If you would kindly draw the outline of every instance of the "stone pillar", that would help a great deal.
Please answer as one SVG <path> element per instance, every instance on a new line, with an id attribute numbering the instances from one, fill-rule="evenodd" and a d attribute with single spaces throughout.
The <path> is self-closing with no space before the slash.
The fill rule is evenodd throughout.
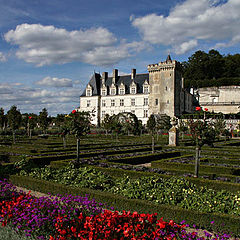
<path id="1" fill-rule="evenodd" d="M 171 120 L 172 128 L 170 128 L 169 133 L 169 144 L 167 145 L 172 146 L 178 146 L 179 144 L 179 131 L 176 126 L 178 122 L 177 119 L 174 118 Z"/>

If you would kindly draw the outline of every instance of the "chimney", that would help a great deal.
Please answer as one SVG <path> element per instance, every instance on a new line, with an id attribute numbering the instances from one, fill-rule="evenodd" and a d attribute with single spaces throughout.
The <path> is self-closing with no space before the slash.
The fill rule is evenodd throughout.
<path id="1" fill-rule="evenodd" d="M 118 69 L 113 69 L 113 74 L 112 83 L 115 84 L 118 77 Z"/>
<path id="2" fill-rule="evenodd" d="M 134 80 L 136 76 L 136 69 L 132 69 L 131 72 L 131 79 Z"/>
<path id="3" fill-rule="evenodd" d="M 102 85 L 105 84 L 106 81 L 108 77 L 108 72 L 103 72 L 102 75 Z"/>

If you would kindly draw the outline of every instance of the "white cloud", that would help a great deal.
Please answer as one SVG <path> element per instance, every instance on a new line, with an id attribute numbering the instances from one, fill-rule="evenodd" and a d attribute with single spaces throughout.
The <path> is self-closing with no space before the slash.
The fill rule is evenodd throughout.
<path id="1" fill-rule="evenodd" d="M 19 109 L 20 109 L 22 113 L 26 112 L 30 112 L 39 113 L 45 106 L 50 114 L 64 113 L 68 113 L 75 107 L 79 107 L 79 97 L 83 89 L 77 88 L 69 88 L 58 91 L 51 89 L 52 90 L 37 88 L 37 89 L 25 86 L 26 85 L 19 85 L 15 83 L 0 83 L 0 99 L 4 100 L 0 105 L 7 111 L 13 105 L 17 105 Z"/>
<path id="2" fill-rule="evenodd" d="M 217 0 L 203 0 L 199 1 L 193 0 L 187 0 L 175 6 L 166 17 L 162 15 L 152 14 L 142 17 L 134 18 L 132 21 L 132 25 L 138 29 L 144 40 L 153 44 L 160 44 L 173 47 L 178 54 L 182 54 L 194 47 L 199 40 L 204 41 L 220 41 L 229 42 L 233 44 L 240 42 L 240 39 L 236 37 L 240 34 L 240 27 L 239 29 L 240 21 L 239 15 L 240 9 L 240 0 L 228 0 L 227 2 L 223 3 Z"/>
<path id="3" fill-rule="evenodd" d="M 59 78 L 47 76 L 48 77 L 46 77 L 41 80 L 36 82 L 37 85 L 53 87 L 72 87 L 73 85 L 72 80 L 67 78 Z"/>
<path id="4" fill-rule="evenodd" d="M 189 51 L 195 48 L 198 44 L 197 40 L 193 39 L 195 40 L 191 40 L 187 42 L 185 42 L 181 44 L 175 48 L 175 53 L 178 54 L 184 54 L 184 53 Z"/>
<path id="5" fill-rule="evenodd" d="M 0 62 L 5 62 L 7 60 L 5 55 L 1 52 L 0 53 Z"/>
<path id="6" fill-rule="evenodd" d="M 19 46 L 19 47 L 16 53 L 17 57 L 26 61 L 27 62 L 35 64 L 39 66 L 47 65 L 55 63 L 61 64 L 76 61 L 80 61 L 96 65 L 109 65 L 114 64 L 129 56 L 131 50 L 137 50 L 142 43 L 130 43 L 118 44 L 114 35 L 106 29 L 101 27 L 75 31 L 69 31 L 51 26 L 44 26 L 40 24 L 22 24 L 17 26 L 15 30 L 11 30 L 4 35 L 6 41 Z"/>

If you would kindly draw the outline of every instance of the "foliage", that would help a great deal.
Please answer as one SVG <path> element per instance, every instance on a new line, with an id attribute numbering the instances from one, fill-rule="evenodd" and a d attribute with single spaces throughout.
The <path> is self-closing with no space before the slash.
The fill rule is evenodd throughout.
<path id="1" fill-rule="evenodd" d="M 196 51 L 193 55 L 189 57 L 188 61 L 182 63 L 183 67 L 183 75 L 185 79 L 185 86 L 190 87 L 204 87 L 213 86 L 240 85 L 240 54 L 231 55 L 223 56 L 216 50 L 213 49 L 206 53 L 203 51 Z"/>
<path id="2" fill-rule="evenodd" d="M 20 126 L 22 120 L 22 116 L 19 110 L 17 110 L 17 107 L 13 105 L 7 113 L 8 123 L 10 127 L 12 130 L 13 131 L 17 130 Z"/>
<path id="3" fill-rule="evenodd" d="M 199 188 L 194 184 L 184 179 L 172 177 L 167 179 L 153 176 L 143 177 L 132 179 L 126 175 L 116 179 L 100 171 L 86 167 L 77 169 L 70 167 L 59 169 L 44 168 L 38 169 L 34 169 L 29 173 L 23 170 L 19 173 L 24 176 L 30 176 L 36 178 L 60 183 L 73 186 L 83 187 L 115 193 L 125 196 L 131 199 L 139 199 L 151 201 L 160 204 L 167 204 L 179 206 L 183 208 L 197 210 L 203 212 L 211 212 L 226 213 L 240 216 L 240 192 L 235 194 L 224 190 L 218 191 L 202 187 Z"/>
<path id="4" fill-rule="evenodd" d="M 71 133 L 72 133 L 78 138 L 79 138 L 90 131 L 90 117 L 91 117 L 89 112 L 87 112 L 81 111 L 83 112 L 72 111 L 72 112 L 70 115 L 71 121 L 70 125 Z"/>
<path id="5" fill-rule="evenodd" d="M 40 126 L 43 130 L 45 133 L 49 124 L 49 122 L 48 113 L 46 108 L 43 108 L 41 112 L 40 111 L 39 116 L 38 118 Z"/>
<path id="6" fill-rule="evenodd" d="M 188 124 L 191 136 L 194 142 L 199 149 L 205 144 L 212 146 L 216 137 L 216 131 L 215 131 L 213 122 L 206 119 L 207 118 L 201 119 L 198 117 L 197 121 L 192 119 L 188 120 Z M 202 111 L 200 107 L 197 107 L 196 109 L 197 113 L 201 114 Z"/>
<path id="7" fill-rule="evenodd" d="M 1 129 L 3 129 L 6 123 L 6 116 L 4 114 L 4 109 L 2 108 L 0 108 L 0 125 Z"/>
<path id="8" fill-rule="evenodd" d="M 151 115 L 150 116 L 147 122 L 146 126 L 148 130 L 151 134 L 152 135 L 154 135 L 156 132 L 156 126 L 157 124 L 155 116 L 153 114 Z"/>

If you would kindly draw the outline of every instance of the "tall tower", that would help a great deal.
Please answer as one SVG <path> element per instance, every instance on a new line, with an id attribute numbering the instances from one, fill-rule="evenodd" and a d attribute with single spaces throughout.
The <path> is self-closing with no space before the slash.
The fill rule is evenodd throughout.
<path id="1" fill-rule="evenodd" d="M 181 70 L 180 63 L 176 61 L 171 59 L 169 54 L 166 61 L 148 65 L 149 77 L 150 90 L 149 99 L 149 110 L 150 114 L 166 114 L 171 117 L 180 115 L 180 96 L 182 87 L 182 83 Z"/>

